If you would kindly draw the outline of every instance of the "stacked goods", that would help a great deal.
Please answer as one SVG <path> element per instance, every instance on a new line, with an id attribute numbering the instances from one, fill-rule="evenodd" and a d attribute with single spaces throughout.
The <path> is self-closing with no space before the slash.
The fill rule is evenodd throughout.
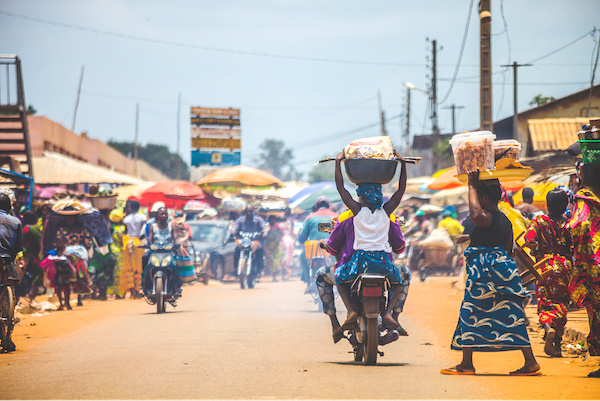
<path id="1" fill-rule="evenodd" d="M 351 142 L 345 147 L 344 151 L 346 159 L 370 159 L 389 160 L 394 159 L 394 151 L 391 139 L 387 136 L 379 136 L 377 137 L 371 137 L 358 139 Z"/>
<path id="2" fill-rule="evenodd" d="M 358 139 L 347 145 L 344 150 L 345 160 L 345 168 L 348 178 L 354 183 L 379 183 L 384 184 L 390 182 L 393 178 L 397 168 L 397 164 L 391 139 L 387 136 L 373 137 Z"/>
<path id="3" fill-rule="evenodd" d="M 515 160 L 519 162 L 520 156 L 521 144 L 516 140 L 510 139 L 508 140 L 504 140 L 494 141 L 494 147 L 495 161 L 506 158 Z"/>
<path id="4" fill-rule="evenodd" d="M 467 132 L 456 135 L 455 134 L 449 142 L 452 147 L 458 175 L 465 174 L 469 171 L 478 169 L 481 171 L 488 170 L 490 171 L 495 169 L 495 164 L 494 143 L 495 135 L 488 131 L 479 131 L 475 132 Z"/>
<path id="5" fill-rule="evenodd" d="M 584 163 L 592 163 L 600 161 L 600 119 L 590 120 L 590 125 L 589 129 L 581 131 L 578 133 L 582 159 Z"/>

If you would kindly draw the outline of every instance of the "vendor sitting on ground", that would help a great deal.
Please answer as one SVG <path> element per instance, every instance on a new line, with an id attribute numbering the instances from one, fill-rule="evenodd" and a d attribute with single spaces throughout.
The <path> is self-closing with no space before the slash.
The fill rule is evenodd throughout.
<path id="1" fill-rule="evenodd" d="M 354 248 L 355 252 L 349 262 L 338 267 L 335 272 L 335 278 L 339 293 L 348 312 L 348 316 L 345 322 L 336 332 L 343 332 L 351 327 L 358 319 L 358 314 L 352 307 L 350 299 L 350 286 L 357 276 L 366 271 L 386 275 L 393 289 L 393 294 L 382 317 L 384 325 L 391 330 L 403 331 L 402 327 L 392 316 L 393 309 L 402 293 L 401 288 L 402 281 L 400 271 L 389 259 L 389 254 L 392 250 L 389 243 L 390 216 L 400 203 L 403 195 L 407 177 L 404 158 L 394 149 L 394 156 L 402 162 L 402 170 L 400 175 L 398 189 L 384 205 L 381 184 L 371 183 L 358 184 L 357 193 L 361 202 L 356 202 L 345 188 L 341 168 L 341 162 L 344 157 L 343 151 L 336 157 L 335 174 L 336 186 L 343 202 L 352 212 L 354 216 L 354 231 L 355 235 Z"/>

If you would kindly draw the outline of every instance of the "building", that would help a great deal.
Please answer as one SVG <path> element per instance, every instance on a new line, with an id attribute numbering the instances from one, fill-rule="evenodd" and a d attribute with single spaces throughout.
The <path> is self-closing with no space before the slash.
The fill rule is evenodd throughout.
<path id="1" fill-rule="evenodd" d="M 45 152 L 58 153 L 78 161 L 101 167 L 146 181 L 155 182 L 169 180 L 165 175 L 142 160 L 135 161 L 100 140 L 89 138 L 86 133 L 78 135 L 46 117 L 33 115 L 28 117 L 30 148 L 33 159 L 44 157 Z M 34 169 L 34 176 L 36 184 L 44 184 L 43 180 L 38 180 L 37 173 Z"/>

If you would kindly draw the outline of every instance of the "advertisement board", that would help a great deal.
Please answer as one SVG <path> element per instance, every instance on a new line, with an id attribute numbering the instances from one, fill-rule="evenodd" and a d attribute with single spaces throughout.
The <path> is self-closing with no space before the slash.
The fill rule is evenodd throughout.
<path id="1" fill-rule="evenodd" d="M 238 165 L 241 163 L 241 123 L 240 118 L 241 114 L 240 109 L 224 108 L 191 107 L 190 112 L 191 134 L 191 165 L 195 167 L 211 166 L 224 167 Z"/>

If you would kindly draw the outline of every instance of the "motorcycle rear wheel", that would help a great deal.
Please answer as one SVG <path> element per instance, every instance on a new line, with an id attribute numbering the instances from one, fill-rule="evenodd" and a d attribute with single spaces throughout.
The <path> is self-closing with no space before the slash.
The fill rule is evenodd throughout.
<path id="1" fill-rule="evenodd" d="M 379 330 L 377 318 L 367 318 L 367 324 L 366 341 L 363 342 L 364 362 L 365 365 L 375 365 L 377 361 L 378 351 Z"/>
<path id="2" fill-rule="evenodd" d="M 240 283 L 240 287 L 241 289 L 245 289 L 247 280 L 246 271 L 247 258 L 241 258 L 239 259 L 238 272 Z"/>
<path id="3" fill-rule="evenodd" d="M 158 276 L 155 280 L 156 303 L 157 309 L 157 313 L 159 314 L 164 312 L 165 310 L 165 302 L 163 292 L 163 278 Z"/>
<path id="4" fill-rule="evenodd" d="M 13 330 L 14 324 L 14 319 L 15 299 L 13 290 L 11 286 L 5 286 L 0 295 L 0 339 L 4 343 L 4 339 L 10 339 Z"/>

